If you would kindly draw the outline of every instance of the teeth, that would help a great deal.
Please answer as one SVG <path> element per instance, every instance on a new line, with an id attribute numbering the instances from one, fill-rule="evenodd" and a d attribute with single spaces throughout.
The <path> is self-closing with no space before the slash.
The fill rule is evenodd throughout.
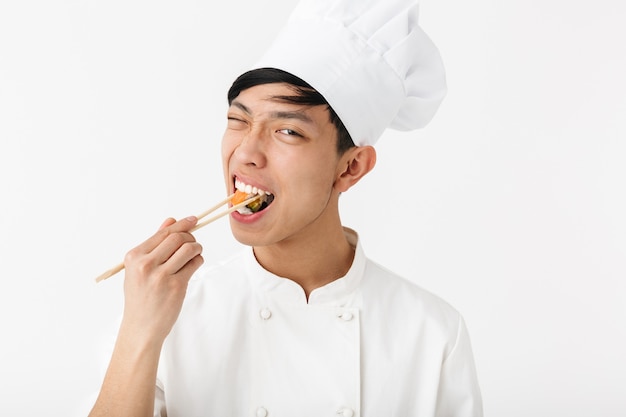
<path id="1" fill-rule="evenodd" d="M 239 180 L 235 180 L 235 188 L 239 191 L 249 194 L 248 197 L 252 197 L 254 195 L 260 196 L 261 204 L 269 204 L 273 199 L 272 194 L 268 192 L 244 183 Z M 240 207 L 237 211 L 242 214 L 247 214 L 245 215 L 253 214 L 256 210 L 253 213 L 252 209 L 247 206 L 243 207 Z"/>
<path id="2" fill-rule="evenodd" d="M 248 194 L 254 194 L 263 195 L 265 194 L 270 195 L 271 193 L 265 191 L 252 186 L 248 184 L 246 184 L 239 180 L 235 180 L 235 188 L 240 191 L 244 192 Z"/>

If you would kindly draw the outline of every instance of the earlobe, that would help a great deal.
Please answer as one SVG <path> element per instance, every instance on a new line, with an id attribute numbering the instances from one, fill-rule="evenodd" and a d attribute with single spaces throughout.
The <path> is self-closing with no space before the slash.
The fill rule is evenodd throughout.
<path id="1" fill-rule="evenodd" d="M 376 150 L 371 146 L 361 146 L 349 149 L 342 157 L 340 162 L 338 175 L 335 184 L 335 188 L 340 192 L 345 192 L 355 184 L 375 167 L 376 159 Z"/>

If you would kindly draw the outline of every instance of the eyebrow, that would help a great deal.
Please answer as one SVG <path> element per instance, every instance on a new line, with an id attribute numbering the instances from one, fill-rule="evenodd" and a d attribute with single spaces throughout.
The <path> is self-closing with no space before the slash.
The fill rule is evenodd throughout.
<path id="1" fill-rule="evenodd" d="M 237 107 L 245 113 L 249 115 L 251 114 L 251 113 L 248 107 L 241 103 L 235 100 L 234 100 L 231 102 L 231 106 Z"/>
<path id="2" fill-rule="evenodd" d="M 292 111 L 277 111 L 275 112 L 271 112 L 270 115 L 271 118 L 282 119 L 296 119 L 308 123 L 313 123 L 313 120 L 309 116 L 302 112 Z"/>
<path id="3" fill-rule="evenodd" d="M 299 111 L 274 111 L 269 114 L 270 118 L 279 119 L 296 119 L 308 123 L 313 123 L 313 119 L 303 112 Z M 248 115 L 252 115 L 250 109 L 242 103 L 234 99 L 230 105 L 238 108 Z"/>

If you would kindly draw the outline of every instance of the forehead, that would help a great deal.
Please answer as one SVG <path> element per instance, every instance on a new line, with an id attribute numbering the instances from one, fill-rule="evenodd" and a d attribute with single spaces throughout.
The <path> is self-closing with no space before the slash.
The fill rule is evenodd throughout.
<path id="1" fill-rule="evenodd" d="M 322 116 L 324 121 L 330 121 L 330 116 L 327 105 L 314 105 L 298 103 L 296 100 L 290 100 L 287 98 L 292 98 L 297 99 L 298 93 L 294 88 L 287 84 L 283 83 L 272 83 L 254 86 L 241 91 L 239 95 L 233 99 L 230 109 L 238 109 L 252 116 L 258 116 L 264 114 L 272 114 L 278 117 L 284 113 L 289 114 L 291 118 L 300 119 L 305 122 L 316 121 L 321 121 L 316 118 Z"/>
<path id="2" fill-rule="evenodd" d="M 278 82 L 280 83 L 266 83 L 253 86 L 240 91 L 239 95 L 233 100 L 243 97 L 271 99 L 278 96 L 292 96 L 294 97 L 298 95 L 294 86 L 286 83 Z"/>

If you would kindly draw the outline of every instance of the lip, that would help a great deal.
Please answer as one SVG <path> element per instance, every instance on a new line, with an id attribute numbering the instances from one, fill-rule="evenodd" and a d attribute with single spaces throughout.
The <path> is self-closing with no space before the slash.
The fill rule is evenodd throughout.
<path id="1" fill-rule="evenodd" d="M 237 211 L 236 210 L 230 213 L 231 218 L 239 223 L 246 224 L 250 224 L 255 222 L 259 220 L 266 214 L 271 211 L 271 204 L 262 210 L 254 213 L 248 214 L 242 214 Z"/>
<path id="2" fill-rule="evenodd" d="M 259 220 L 270 208 L 269 206 L 263 210 L 255 213 L 244 215 L 238 212 L 239 211 L 234 211 L 230 214 L 231 218 L 239 223 L 244 224 L 250 224 L 255 222 Z"/>
<path id="3" fill-rule="evenodd" d="M 261 211 L 255 213 L 243 215 L 237 211 L 234 211 L 229 214 L 231 218 L 239 223 L 244 224 L 250 224 L 255 222 L 261 219 L 264 215 L 267 212 L 272 208 L 268 206 Z M 237 173 L 232 174 L 231 189 L 231 194 L 237 191 L 235 187 L 235 181 L 240 181 L 246 184 L 256 188 L 267 192 L 273 194 L 273 192 L 267 187 L 262 185 L 258 182 L 251 178 Z M 229 207 L 233 204 L 229 202 Z"/>

